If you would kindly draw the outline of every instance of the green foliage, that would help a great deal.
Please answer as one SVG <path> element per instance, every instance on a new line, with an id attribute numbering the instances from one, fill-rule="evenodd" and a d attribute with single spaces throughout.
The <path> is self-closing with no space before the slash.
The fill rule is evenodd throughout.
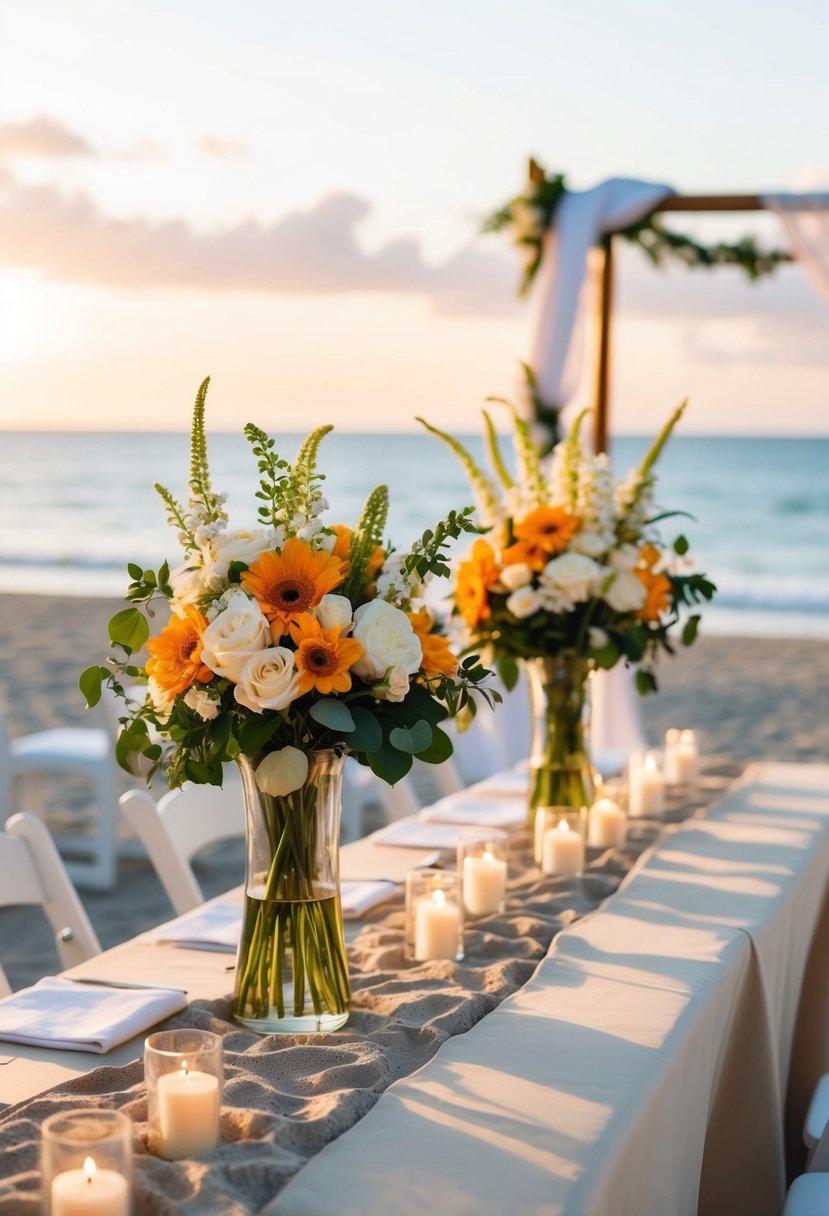
<path id="1" fill-rule="evenodd" d="M 415 573 L 421 582 L 430 573 L 437 577 L 449 576 L 450 570 L 444 551 L 449 547 L 451 540 L 456 539 L 464 532 L 478 532 L 473 520 L 474 508 L 468 507 L 459 512 L 450 511 L 444 520 L 439 521 L 433 529 L 427 529 L 419 540 L 412 547 L 404 563 L 404 568 L 408 574 Z"/>
<path id="2" fill-rule="evenodd" d="M 467 476 L 481 511 L 491 514 L 497 510 L 498 502 L 498 495 L 492 482 L 463 444 L 450 435 L 435 427 L 421 417 L 416 417 L 416 421 L 420 422 L 428 432 L 442 440 L 454 453 L 460 462 Z"/>
<path id="3" fill-rule="evenodd" d="M 190 492 L 190 506 L 203 522 L 213 522 L 228 518 L 222 509 L 221 500 L 213 493 L 209 471 L 205 425 L 205 406 L 210 377 L 206 377 L 199 387 L 194 405 L 191 429 L 190 472 L 189 488 Z"/>
<path id="4" fill-rule="evenodd" d="M 289 482 L 290 465 L 275 452 L 275 442 L 266 433 L 251 422 L 244 426 L 244 433 L 257 459 L 257 465 L 260 476 L 260 487 L 255 496 L 265 504 L 257 509 L 262 524 L 268 523 L 275 527 L 280 523 L 280 518 L 283 511 L 287 486 Z"/>
<path id="5" fill-rule="evenodd" d="M 349 572 L 340 592 L 354 603 L 358 602 L 365 589 L 369 565 L 376 548 L 381 543 L 386 524 L 389 503 L 388 486 L 380 485 L 372 490 L 367 499 L 351 540 Z"/>
<path id="6" fill-rule="evenodd" d="M 312 514 L 312 509 L 320 494 L 319 484 L 324 480 L 324 475 L 318 472 L 316 465 L 319 448 L 324 437 L 334 429 L 332 425 L 323 425 L 311 432 L 302 443 L 292 466 L 288 484 L 290 488 L 290 500 L 285 505 L 290 514 L 299 511 L 307 515 Z"/>
<path id="7" fill-rule="evenodd" d="M 108 623 L 108 629 L 110 640 L 115 644 L 121 646 L 128 654 L 141 649 L 149 638 L 149 625 L 143 614 L 136 608 L 127 608 L 117 613 Z"/>
<path id="8" fill-rule="evenodd" d="M 183 506 L 178 502 L 169 490 L 158 483 L 154 483 L 154 489 L 160 496 L 165 504 L 168 523 L 178 531 L 179 535 L 186 557 L 199 547 Z"/>
<path id="9" fill-rule="evenodd" d="M 507 468 L 502 455 L 495 427 L 490 416 L 486 411 L 482 411 L 485 425 L 485 440 L 487 453 L 490 464 L 498 477 L 505 490 L 513 489 L 514 481 Z"/>
<path id="10" fill-rule="evenodd" d="M 173 589 L 169 581 L 169 564 L 165 561 L 159 569 L 157 574 L 151 570 L 144 570 L 139 566 L 132 563 L 128 563 L 128 571 L 132 580 L 128 587 L 125 597 L 130 603 L 137 603 L 150 602 L 159 595 L 167 599 L 173 598 Z"/>
<path id="11" fill-rule="evenodd" d="M 314 702 L 308 711 L 311 718 L 329 730 L 349 734 L 354 731 L 356 724 L 348 707 L 343 701 L 333 698 L 326 698 Z"/>
<path id="12" fill-rule="evenodd" d="M 547 498 L 547 489 L 542 469 L 540 452 L 533 438 L 529 425 L 511 402 L 503 398 L 492 396 L 486 400 L 504 405 L 511 411 L 514 431 L 513 440 L 519 474 L 519 480 L 531 493 L 537 503 L 542 504 Z"/>
<path id="13" fill-rule="evenodd" d="M 78 683 L 79 688 L 85 699 L 87 708 L 92 708 L 100 702 L 103 681 L 109 677 L 110 673 L 108 668 L 97 665 L 93 665 L 84 670 L 79 677 Z"/>

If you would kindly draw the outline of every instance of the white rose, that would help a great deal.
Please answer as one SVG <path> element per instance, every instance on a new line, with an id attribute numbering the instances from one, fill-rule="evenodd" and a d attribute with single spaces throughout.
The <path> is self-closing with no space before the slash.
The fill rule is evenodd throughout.
<path id="1" fill-rule="evenodd" d="M 583 531 L 576 534 L 572 541 L 570 546 L 572 550 L 592 558 L 599 558 L 607 549 L 607 541 L 598 533 L 587 531 Z"/>
<path id="2" fill-rule="evenodd" d="M 192 686 L 183 697 L 184 703 L 204 720 L 211 720 L 217 717 L 219 710 L 219 704 L 217 700 L 212 699 L 206 691 Z"/>
<path id="3" fill-rule="evenodd" d="M 529 566 L 524 563 L 515 563 L 504 567 L 501 571 L 499 578 L 501 583 L 510 591 L 514 591 L 526 585 L 532 581 L 532 572 Z"/>
<path id="4" fill-rule="evenodd" d="M 186 564 L 178 567 L 170 572 L 169 581 L 174 593 L 170 608 L 180 617 L 184 619 L 186 606 L 196 604 L 205 594 L 207 588 L 202 567 L 194 567 Z"/>
<path id="5" fill-rule="evenodd" d="M 506 608 L 518 618 L 523 619 L 531 615 L 542 606 L 540 594 L 530 586 L 523 586 L 514 592 L 506 601 Z"/>
<path id="6" fill-rule="evenodd" d="M 383 680 L 372 686 L 371 692 L 377 699 L 392 702 L 402 702 L 405 698 L 409 691 L 410 683 L 409 675 L 401 666 L 393 666 L 388 669 Z"/>
<path id="7" fill-rule="evenodd" d="M 241 678 L 233 693 L 238 703 L 256 712 L 285 709 L 298 696 L 299 675 L 294 666 L 294 652 L 284 647 L 270 647 L 250 657 L 242 670 Z"/>
<path id="8" fill-rule="evenodd" d="M 628 571 L 635 566 L 639 558 L 637 547 L 629 544 L 625 544 L 611 551 L 608 556 L 608 562 L 611 567 L 618 571 Z"/>
<path id="9" fill-rule="evenodd" d="M 271 641 L 270 626 L 256 601 L 249 598 L 243 591 L 237 589 L 228 599 L 227 607 L 218 614 L 202 635 L 202 661 L 215 673 L 236 683 L 240 681 L 243 669 L 251 656 L 265 649 Z"/>
<path id="10" fill-rule="evenodd" d="M 287 746 L 265 756 L 255 770 L 255 780 L 258 787 L 263 793 L 276 797 L 282 797 L 294 792 L 302 787 L 306 781 L 309 768 L 307 754 L 292 746 Z"/>
<path id="11" fill-rule="evenodd" d="M 603 594 L 603 599 L 615 612 L 624 613 L 636 611 L 644 606 L 646 595 L 645 588 L 635 575 L 628 570 L 621 570 L 616 572 L 612 582 Z"/>
<path id="12" fill-rule="evenodd" d="M 606 631 L 597 627 L 590 627 L 588 631 L 589 645 L 591 649 L 600 650 L 607 646 L 610 640 Z"/>
<path id="13" fill-rule="evenodd" d="M 422 658 L 422 647 L 406 614 L 385 600 L 376 599 L 357 609 L 354 618 L 353 637 L 363 645 L 364 653 L 352 669 L 358 676 L 367 681 L 381 679 L 389 667 L 401 667 L 408 675 L 418 671 Z"/>
<path id="14" fill-rule="evenodd" d="M 275 547 L 276 535 L 272 529 L 255 529 L 251 531 L 237 530 L 223 533 L 208 541 L 203 550 L 205 577 L 210 587 L 217 587 L 227 578 L 231 562 L 238 561 L 251 565 L 261 553 Z"/>
<path id="15" fill-rule="evenodd" d="M 350 630 L 352 626 L 352 606 L 347 597 L 330 593 L 324 595 L 316 607 L 314 613 L 323 629 L 335 627 L 340 630 L 341 635 L 345 636 Z"/>
<path id="16" fill-rule="evenodd" d="M 576 604 L 584 602 L 594 593 L 601 568 L 592 558 L 576 553 L 565 553 L 551 560 L 546 564 L 542 573 L 543 590 L 547 596 L 552 595 L 556 601 L 554 611 L 570 611 Z"/>

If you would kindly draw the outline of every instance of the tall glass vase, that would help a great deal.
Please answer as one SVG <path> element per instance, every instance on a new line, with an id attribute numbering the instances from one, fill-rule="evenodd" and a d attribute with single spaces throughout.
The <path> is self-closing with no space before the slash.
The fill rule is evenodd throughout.
<path id="1" fill-rule="evenodd" d="M 247 856 L 245 901 L 241 944 L 237 964 L 233 1011 L 236 1022 L 259 1033 L 333 1032 L 348 1019 L 350 990 L 341 911 L 339 879 L 339 837 L 344 755 L 332 749 L 310 753 L 306 782 L 291 794 L 279 797 L 262 793 L 255 781 L 255 764 L 245 756 L 239 758 L 246 813 Z"/>
<path id="2" fill-rule="evenodd" d="M 525 660 L 530 689 L 533 730 L 531 754 L 528 816 L 530 828 L 534 828 L 536 810 L 540 807 L 557 806 L 578 808 L 589 806 L 593 799 L 595 788 L 589 753 L 589 686 L 592 667 L 591 660 L 562 656 Z"/>

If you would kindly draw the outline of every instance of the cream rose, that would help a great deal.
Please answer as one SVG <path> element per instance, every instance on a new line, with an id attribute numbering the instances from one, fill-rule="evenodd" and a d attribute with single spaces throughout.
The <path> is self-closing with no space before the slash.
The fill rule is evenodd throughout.
<path id="1" fill-rule="evenodd" d="M 265 756 L 255 771 L 255 780 L 258 787 L 263 793 L 276 797 L 282 797 L 294 792 L 303 786 L 307 778 L 309 765 L 306 754 L 293 746 L 287 746 Z"/>
<path id="2" fill-rule="evenodd" d="M 238 684 L 245 666 L 251 656 L 265 649 L 271 641 L 269 624 L 256 601 L 251 599 L 242 591 L 237 589 L 229 598 L 227 605 L 215 618 L 202 635 L 202 661 L 215 673 Z"/>
<path id="3" fill-rule="evenodd" d="M 582 554 L 574 553 L 565 553 L 549 561 L 545 566 L 542 573 L 543 596 L 551 605 L 552 611 L 570 611 L 579 603 L 585 602 L 594 592 L 601 569 L 593 559 Z"/>
<path id="4" fill-rule="evenodd" d="M 206 544 L 203 549 L 204 565 L 204 575 L 210 587 L 218 587 L 228 576 L 230 564 L 235 561 L 243 562 L 249 566 L 264 551 L 274 548 L 277 540 L 275 532 L 271 529 L 255 529 L 251 531 L 238 530 L 221 533 Z"/>
<path id="5" fill-rule="evenodd" d="M 603 593 L 602 597 L 613 610 L 622 613 L 637 611 L 644 606 L 646 595 L 645 588 L 632 572 L 628 570 L 618 570 L 615 574 L 611 583 Z"/>
<path id="6" fill-rule="evenodd" d="M 363 645 L 364 653 L 351 669 L 365 681 L 382 679 L 389 667 L 401 667 L 406 674 L 412 674 L 418 670 L 422 659 L 422 647 L 406 614 L 385 600 L 376 599 L 358 608 L 354 616 L 353 637 Z"/>
<path id="7" fill-rule="evenodd" d="M 499 576 L 499 580 L 509 591 L 515 591 L 531 582 L 533 577 L 532 571 L 528 565 L 524 563 L 516 563 L 505 566 L 501 571 Z"/>
<path id="8" fill-rule="evenodd" d="M 576 552 L 592 558 L 598 558 L 607 550 L 608 546 L 606 539 L 596 532 L 583 531 L 576 534 L 571 543 L 571 549 Z"/>
<path id="9" fill-rule="evenodd" d="M 339 629 L 341 636 L 348 635 L 352 626 L 352 606 L 347 597 L 330 593 L 324 595 L 314 610 L 316 616 L 321 626 L 325 629 L 335 627 Z"/>
<path id="10" fill-rule="evenodd" d="M 241 678 L 233 693 L 238 703 L 256 712 L 285 709 L 299 694 L 299 674 L 295 669 L 293 652 L 284 647 L 269 647 L 250 657 L 242 670 Z"/>
<path id="11" fill-rule="evenodd" d="M 398 703 L 404 700 L 409 691 L 410 683 L 409 675 L 401 666 L 395 666 L 388 669 L 383 680 L 372 686 L 371 692 L 379 700 L 385 700 Z"/>
<path id="12" fill-rule="evenodd" d="M 543 606 L 538 591 L 529 586 L 523 586 L 514 592 L 506 601 L 506 607 L 515 616 L 520 619 L 526 618 Z"/>
<path id="13" fill-rule="evenodd" d="M 608 563 L 614 570 L 621 571 L 628 571 L 635 566 L 639 558 L 637 547 L 629 544 L 625 544 L 611 551 L 608 556 Z"/>
<path id="14" fill-rule="evenodd" d="M 590 648 L 596 650 L 601 650 L 609 644 L 610 640 L 608 633 L 605 630 L 598 627 L 590 627 L 588 631 L 588 636 Z"/>

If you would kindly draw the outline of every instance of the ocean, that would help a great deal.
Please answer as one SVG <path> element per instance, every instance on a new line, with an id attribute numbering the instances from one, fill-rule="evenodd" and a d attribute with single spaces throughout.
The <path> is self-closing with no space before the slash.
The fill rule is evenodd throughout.
<path id="1" fill-rule="evenodd" d="M 705 611 L 704 628 L 712 634 L 829 638 L 829 439 L 674 437 L 658 465 L 658 500 L 661 508 L 685 511 L 693 518 L 667 521 L 662 527 L 684 531 L 690 540 L 695 564 L 719 585 L 715 605 Z M 188 438 L 185 434 L 65 433 L 0 432 L 0 591 L 57 595 L 121 596 L 127 584 L 126 561 L 156 568 L 165 557 L 177 565 L 180 553 L 152 484 L 158 480 L 179 496 L 187 494 Z M 471 502 L 465 478 L 453 455 L 429 435 L 334 433 L 323 442 L 320 463 L 327 476 L 325 493 L 336 508 L 325 517 L 331 522 L 354 523 L 369 489 L 380 482 L 388 483 L 392 497 L 388 534 L 403 548 L 450 508 Z M 256 521 L 256 463 L 242 435 L 217 433 L 208 437 L 214 488 L 228 493 L 231 525 L 248 527 Z M 620 476 L 640 458 L 649 440 L 622 436 L 613 444 L 614 471 Z M 301 436 L 279 438 L 277 449 L 290 460 Z M 465 440 L 480 454 L 478 438 Z"/>

